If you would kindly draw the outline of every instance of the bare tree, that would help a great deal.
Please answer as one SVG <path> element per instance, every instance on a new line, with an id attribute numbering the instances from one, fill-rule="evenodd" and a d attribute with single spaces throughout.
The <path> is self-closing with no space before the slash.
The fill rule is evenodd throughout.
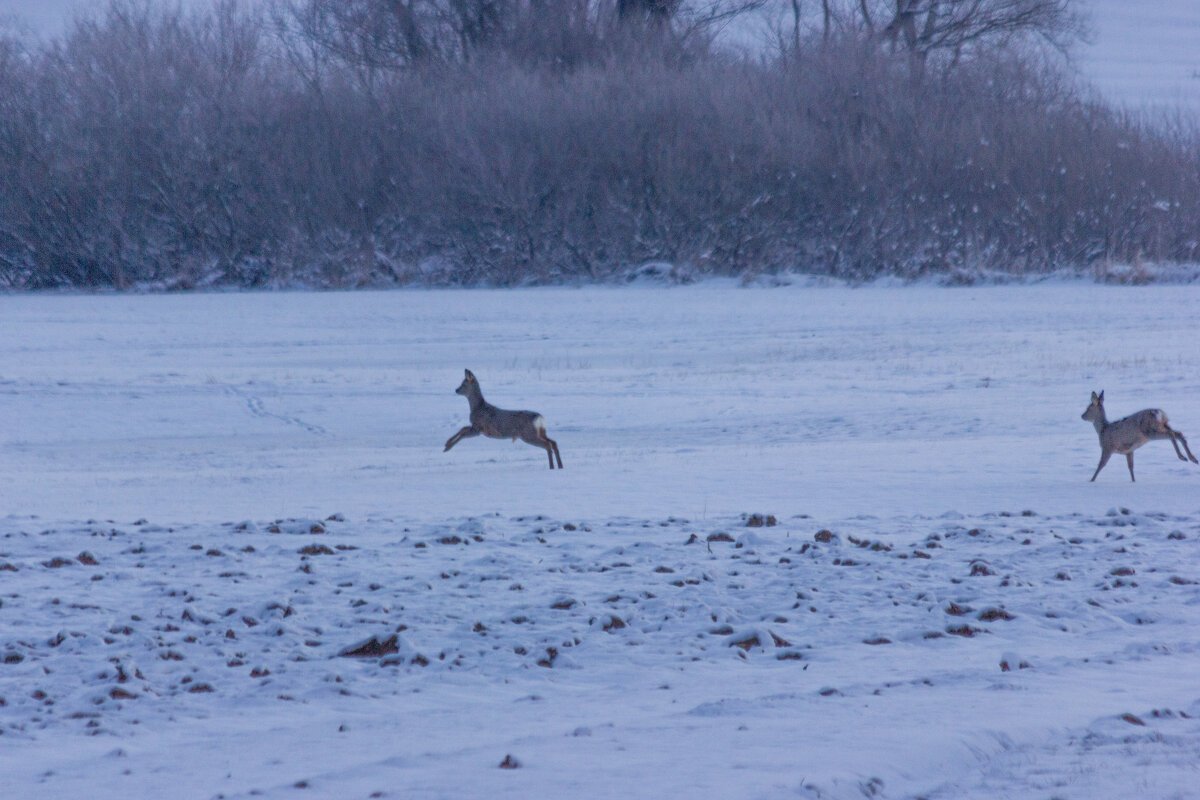
<path id="1" fill-rule="evenodd" d="M 762 7 L 768 0 L 273 0 L 272 9 L 295 65 L 317 74 L 322 57 L 330 57 L 358 71 L 360 80 L 370 82 L 377 70 L 395 71 L 433 63 L 466 63 L 482 56 L 501 55 L 520 64 L 573 68 L 625 50 L 630 43 L 662 53 L 705 48 L 713 33 L 737 17 Z"/>
<path id="2" fill-rule="evenodd" d="M 647 24 L 653 26 L 662 26 L 668 24 L 679 11 L 683 0 L 617 0 L 617 15 L 619 20 L 627 24 Z"/>
<path id="3" fill-rule="evenodd" d="M 947 53 L 955 61 L 969 48 L 1005 44 L 1022 39 L 1035 39 L 1062 50 L 1083 34 L 1082 20 L 1069 0 L 875 0 L 870 6 L 867 0 L 858 0 L 855 10 L 863 26 L 873 33 L 876 19 L 889 20 L 878 31 L 879 38 L 907 51 L 922 61 L 936 53 Z"/>
<path id="4" fill-rule="evenodd" d="M 30 55 L 21 39 L 0 31 L 0 286 L 15 286 L 22 280 L 29 248 L 17 225 L 18 217 L 27 209 L 30 199 L 25 193 L 22 165 L 27 165 L 39 156 L 35 149 L 37 139 L 32 130 L 31 89 L 33 78 Z"/>
<path id="5" fill-rule="evenodd" d="M 1008 29 L 948 12 L 1001 7 L 1000 0 L 970 6 L 929 0 L 898 7 L 896 0 L 794 0 L 797 41 L 778 59 L 737 59 L 712 48 L 705 36 L 746 3 L 683 1 L 655 36 L 619 22 L 616 0 L 277 0 L 283 46 L 271 39 L 259 7 L 228 0 L 193 13 L 149 0 L 116 0 L 45 43 L 0 35 L 0 286 L 350 286 L 415 281 L 443 284 L 507 284 L 615 280 L 645 261 L 666 261 L 699 272 L 732 274 L 801 268 L 861 279 L 881 273 L 977 275 L 980 268 L 1020 272 L 1134 259 L 1197 261 L 1196 221 L 1200 216 L 1200 136 L 1193 125 L 1166 126 L 1106 109 L 1025 48 L 1000 44 L 1039 33 L 1010 17 Z M 948 66 L 961 59 L 913 92 L 913 57 Z M 914 15 L 890 28 L 900 10 Z M 406 39 L 406 18 L 420 26 Z M 940 25 L 962 22 L 953 36 Z"/>
<path id="6" fill-rule="evenodd" d="M 377 70 L 394 71 L 430 64 L 468 62 L 483 54 L 504 52 L 518 60 L 536 62 L 543 58 L 562 59 L 561 48 L 575 46 L 588 50 L 587 39 L 598 37 L 599 4 L 588 0 L 357 0 L 273 0 L 273 12 L 294 59 L 313 62 L 315 53 L 325 54 L 367 75 Z"/>
<path id="7" fill-rule="evenodd" d="M 349 64 L 390 68 L 405 66 L 441 55 L 448 45 L 443 39 L 444 33 L 440 25 L 443 10 L 432 0 L 285 0 L 275 13 L 289 21 L 301 37 Z"/>

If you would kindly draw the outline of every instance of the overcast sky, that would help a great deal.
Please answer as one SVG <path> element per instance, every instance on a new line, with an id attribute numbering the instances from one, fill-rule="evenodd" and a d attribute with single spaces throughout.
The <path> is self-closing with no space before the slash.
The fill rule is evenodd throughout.
<path id="1" fill-rule="evenodd" d="M 38 32 L 51 32 L 59 28 L 69 9 L 78 5 L 79 0 L 0 0 L 0 17 L 17 18 Z"/>
<path id="2" fill-rule="evenodd" d="M 38 33 L 52 34 L 60 32 L 74 10 L 102 7 L 106 0 L 0 0 L 0 17 L 16 18 Z M 209 2 L 212 0 L 162 0 L 162 2 L 185 6 Z"/>

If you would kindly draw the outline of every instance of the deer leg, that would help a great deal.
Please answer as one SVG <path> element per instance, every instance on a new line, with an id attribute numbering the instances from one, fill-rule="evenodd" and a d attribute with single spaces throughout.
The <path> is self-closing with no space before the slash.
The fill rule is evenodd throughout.
<path id="1" fill-rule="evenodd" d="M 544 441 L 548 443 L 549 447 L 553 449 L 553 455 L 557 460 L 559 469 L 563 468 L 561 459 L 556 442 L 546 437 L 543 431 L 541 435 Z"/>
<path id="2" fill-rule="evenodd" d="M 1183 445 L 1189 459 L 1194 463 L 1200 463 L 1190 450 L 1185 437 L 1181 432 L 1168 428 L 1168 429 L 1173 435 L 1172 441 L 1173 445 L 1177 441 Z"/>
<path id="3" fill-rule="evenodd" d="M 1105 466 L 1111 456 L 1112 451 L 1108 450 L 1102 450 L 1100 461 L 1093 475 L 1090 480 L 1094 482 L 1101 469 Z"/>
<path id="4" fill-rule="evenodd" d="M 1186 462 L 1188 460 L 1186 456 L 1181 451 L 1177 438 L 1175 436 L 1171 436 L 1170 439 L 1172 445 L 1179 459 Z"/>
<path id="5" fill-rule="evenodd" d="M 1130 452 L 1126 454 L 1128 468 L 1131 476 L 1131 481 L 1135 482 L 1134 473 L 1134 469 L 1133 465 L 1134 461 L 1133 454 L 1134 453 Z"/>
<path id="6" fill-rule="evenodd" d="M 481 433 L 473 426 L 464 426 L 446 442 L 443 453 L 449 450 L 462 439 L 477 436 Z"/>
<path id="7" fill-rule="evenodd" d="M 1187 444 L 1186 438 L 1180 433 L 1176 432 L 1178 437 L 1191 461 L 1194 463 L 1200 463 L 1196 456 L 1192 454 Z"/>
<path id="8" fill-rule="evenodd" d="M 536 431 L 531 435 L 521 435 L 520 437 L 524 442 L 543 449 L 547 451 L 549 466 L 550 469 L 554 469 L 554 460 L 552 448 L 548 441 L 540 431 Z"/>
<path id="9" fill-rule="evenodd" d="M 1177 432 L 1165 425 L 1163 425 L 1163 432 L 1157 435 L 1156 438 L 1163 438 L 1169 440 L 1173 447 L 1179 459 L 1186 462 L 1187 458 L 1180 449 L 1177 439 Z"/>

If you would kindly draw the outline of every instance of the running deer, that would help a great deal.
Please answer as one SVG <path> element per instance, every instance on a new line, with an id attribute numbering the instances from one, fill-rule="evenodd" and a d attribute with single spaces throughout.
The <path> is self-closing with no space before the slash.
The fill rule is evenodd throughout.
<path id="1" fill-rule="evenodd" d="M 1092 422 L 1097 430 L 1102 451 L 1099 464 L 1091 479 L 1093 481 L 1114 452 L 1125 454 L 1131 478 L 1134 482 L 1133 451 L 1150 441 L 1162 439 L 1170 440 L 1180 460 L 1200 463 L 1192 453 L 1183 434 L 1169 427 L 1167 415 L 1161 409 L 1145 409 L 1111 423 L 1107 421 L 1103 405 L 1104 395 L 1102 390 L 1098 395 L 1092 391 L 1090 404 L 1083 414 L 1082 419 Z M 1187 456 L 1179 449 L 1181 443 Z"/>
<path id="2" fill-rule="evenodd" d="M 548 455 L 550 468 L 554 470 L 556 458 L 559 469 L 563 467 L 556 442 L 546 436 L 545 419 L 539 413 L 528 411 L 511 411 L 498 408 L 484 401 L 478 381 L 470 370 L 465 370 L 465 377 L 455 393 L 466 396 L 470 406 L 470 425 L 462 428 L 446 442 L 444 452 L 449 450 L 462 439 L 481 435 L 501 439 L 510 438 L 515 442 L 518 438 L 527 443 L 545 449 Z"/>

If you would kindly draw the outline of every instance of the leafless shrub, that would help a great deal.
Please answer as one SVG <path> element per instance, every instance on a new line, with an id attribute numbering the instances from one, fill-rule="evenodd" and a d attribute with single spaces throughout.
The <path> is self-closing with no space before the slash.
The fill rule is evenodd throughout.
<path id="1" fill-rule="evenodd" d="M 380 3 L 282 0 L 263 14 L 231 1 L 195 15 L 140 0 L 119 0 L 43 47 L 0 37 L 0 287 L 353 286 L 399 284 L 499 285 L 616 280 L 647 261 L 671 263 L 679 274 L 732 274 L 798 270 L 862 280 L 881 274 L 950 273 L 969 281 L 983 269 L 1015 273 L 1118 262 L 1196 260 L 1200 255 L 1200 132 L 1186 119 L 1151 119 L 1119 113 L 1092 99 L 1029 51 L 975 47 L 968 57 L 915 64 L 909 53 L 879 46 L 878 27 L 807 32 L 779 58 L 749 61 L 720 54 L 695 30 L 731 3 L 675 9 L 664 23 L 641 14 L 629 33 L 614 2 L 498 3 L 494 22 L 466 32 L 463 15 L 475 4 L 416 0 L 387 7 L 423 13 L 422 58 L 392 31 L 375 39 Z"/>
<path id="2" fill-rule="evenodd" d="M 805 13 L 803 3 L 791 2 L 792 25 L 798 43 L 801 29 L 808 21 L 814 28 L 819 27 L 823 40 L 829 40 L 837 31 L 858 33 L 867 41 L 906 53 L 920 64 L 931 59 L 944 63 L 953 63 L 1010 46 L 1045 46 L 1063 53 L 1088 32 L 1086 18 L 1073 0 L 821 0 L 819 21 L 815 12 Z"/>

